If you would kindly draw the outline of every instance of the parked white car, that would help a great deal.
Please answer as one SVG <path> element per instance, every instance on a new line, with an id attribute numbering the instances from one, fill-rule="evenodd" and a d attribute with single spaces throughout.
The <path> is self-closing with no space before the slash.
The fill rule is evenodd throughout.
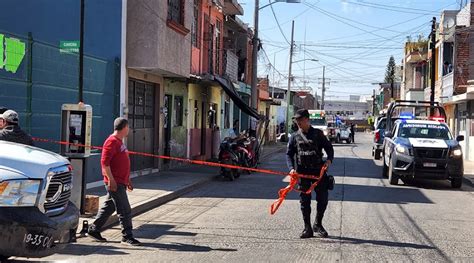
<path id="1" fill-rule="evenodd" d="M 0 141 L 0 261 L 12 256 L 31 257 L 41 257 L 53 254 L 65 244 L 74 240 L 79 218 L 79 209 L 70 201 L 72 186 L 72 167 L 67 159 L 57 154 L 38 148 L 10 142 Z"/>

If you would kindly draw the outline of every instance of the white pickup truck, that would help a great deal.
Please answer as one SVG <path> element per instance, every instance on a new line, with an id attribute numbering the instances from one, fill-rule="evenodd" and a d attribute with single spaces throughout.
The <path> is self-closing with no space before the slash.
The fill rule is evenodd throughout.
<path id="1" fill-rule="evenodd" d="M 0 141 L 0 262 L 12 256 L 25 257 L 44 257 L 55 253 L 66 244 L 74 240 L 79 218 L 79 210 L 70 200 L 72 185 L 72 167 L 68 160 L 57 154 L 38 148 L 15 143 Z"/>

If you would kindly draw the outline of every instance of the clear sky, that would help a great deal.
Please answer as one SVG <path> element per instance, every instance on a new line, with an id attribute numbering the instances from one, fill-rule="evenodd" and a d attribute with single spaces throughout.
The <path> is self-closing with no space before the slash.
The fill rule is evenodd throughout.
<path id="1" fill-rule="evenodd" d="M 264 52 L 259 52 L 259 76 L 269 75 L 270 80 L 276 86 L 287 87 L 287 81 L 289 57 L 289 43 L 291 36 L 291 21 L 295 20 L 295 37 L 296 47 L 293 61 L 313 58 L 320 61 L 314 62 L 308 60 L 293 64 L 294 88 L 298 89 L 306 85 L 321 95 L 322 66 L 326 66 L 326 78 L 330 81 L 326 94 L 329 100 L 346 100 L 350 94 L 359 95 L 370 95 L 375 86 L 371 83 L 383 82 L 385 70 L 390 54 L 395 57 L 398 66 L 402 63 L 404 43 L 409 35 L 416 40 L 420 34 L 427 38 L 431 29 L 431 20 L 434 15 L 438 22 L 442 10 L 459 10 L 462 0 L 302 0 L 300 4 L 278 3 L 260 10 L 260 37 L 263 43 Z M 244 9 L 243 20 L 253 28 L 254 6 L 255 0 L 238 0 Z M 270 0 L 260 0 L 260 6 L 268 4 Z M 275 67 L 269 66 L 270 62 Z"/>

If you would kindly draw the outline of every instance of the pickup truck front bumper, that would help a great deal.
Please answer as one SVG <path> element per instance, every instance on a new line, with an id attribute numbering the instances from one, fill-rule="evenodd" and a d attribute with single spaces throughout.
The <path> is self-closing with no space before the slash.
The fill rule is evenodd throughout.
<path id="1" fill-rule="evenodd" d="M 417 179 L 423 179 L 444 180 L 448 179 L 459 178 L 463 176 L 463 158 L 445 158 L 441 159 L 427 158 L 421 158 L 397 153 L 392 156 L 393 170 L 399 176 Z"/>
<path id="2" fill-rule="evenodd" d="M 59 216 L 49 217 L 43 213 L 36 207 L 4 207 L 0 208 L 0 256 L 4 256 L 8 257 L 12 256 L 38 258 L 54 254 L 66 244 L 74 240 L 79 218 L 79 209 L 70 202 L 69 202 L 67 210 Z"/>

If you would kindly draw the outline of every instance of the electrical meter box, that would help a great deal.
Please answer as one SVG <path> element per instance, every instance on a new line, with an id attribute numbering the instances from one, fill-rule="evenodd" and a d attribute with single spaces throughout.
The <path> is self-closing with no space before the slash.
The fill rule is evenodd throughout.
<path id="1" fill-rule="evenodd" d="M 61 141 L 70 143 L 61 145 L 61 154 L 65 156 L 81 158 L 82 157 L 89 157 L 91 148 L 92 112 L 92 108 L 90 105 L 80 103 L 80 104 L 62 104 L 61 135 Z"/>

